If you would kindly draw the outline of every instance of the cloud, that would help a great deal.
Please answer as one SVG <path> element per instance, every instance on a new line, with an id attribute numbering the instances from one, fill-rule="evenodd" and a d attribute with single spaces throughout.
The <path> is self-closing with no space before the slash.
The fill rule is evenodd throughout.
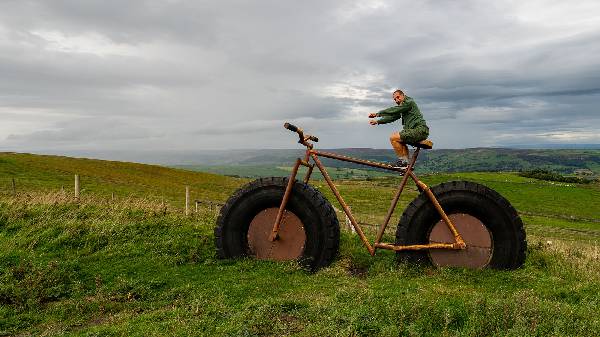
<path id="1" fill-rule="evenodd" d="M 600 128 L 597 106 L 600 93 L 600 21 L 600 5 L 593 1 L 582 1 L 575 4 L 540 1 L 451 2 L 378 0 L 357 2 L 311 1 L 292 3 L 277 1 L 248 2 L 144 1 L 27 1 L 4 2 L 0 6 L 0 93 L 0 149 L 22 151 L 41 149 L 49 144 L 59 149 L 106 150 L 147 146 L 158 149 L 269 148 L 294 146 L 289 134 L 279 126 L 285 121 L 292 121 L 319 135 L 327 147 L 348 146 L 387 147 L 388 133 L 401 127 L 396 125 L 374 128 L 367 125 L 366 114 L 392 105 L 390 92 L 400 87 L 416 99 L 430 125 L 437 147 L 451 147 L 501 145 L 521 137 L 538 143 L 592 141 L 594 132 Z"/>

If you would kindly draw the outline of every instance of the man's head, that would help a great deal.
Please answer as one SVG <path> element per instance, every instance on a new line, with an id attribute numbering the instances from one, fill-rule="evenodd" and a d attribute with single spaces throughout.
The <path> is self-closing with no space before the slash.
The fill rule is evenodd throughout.
<path id="1" fill-rule="evenodd" d="M 393 98 L 395 102 L 399 105 L 400 104 L 404 101 L 405 96 L 402 90 L 399 89 L 393 92 Z"/>

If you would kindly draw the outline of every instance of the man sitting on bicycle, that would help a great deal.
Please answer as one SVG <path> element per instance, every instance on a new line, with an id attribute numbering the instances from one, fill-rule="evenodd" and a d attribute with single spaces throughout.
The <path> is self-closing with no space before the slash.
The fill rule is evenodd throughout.
<path id="1" fill-rule="evenodd" d="M 417 143 L 428 138 L 429 133 L 429 129 L 416 103 L 412 98 L 405 95 L 402 90 L 393 91 L 393 98 L 397 105 L 380 111 L 376 113 L 369 114 L 369 118 L 382 117 L 377 120 L 369 120 L 370 125 L 384 124 L 392 122 L 402 118 L 403 131 L 397 132 L 393 132 L 390 137 L 391 144 L 399 159 L 393 166 L 403 168 L 408 166 L 408 146 L 404 143 Z"/>

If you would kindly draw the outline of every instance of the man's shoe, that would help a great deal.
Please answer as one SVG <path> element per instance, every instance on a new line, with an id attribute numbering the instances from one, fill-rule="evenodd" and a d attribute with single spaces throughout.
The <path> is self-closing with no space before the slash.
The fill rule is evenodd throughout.
<path id="1" fill-rule="evenodd" d="M 395 168 L 405 169 L 407 168 L 409 164 L 408 161 L 404 160 L 405 159 L 400 158 L 393 164 L 391 165 Z"/>

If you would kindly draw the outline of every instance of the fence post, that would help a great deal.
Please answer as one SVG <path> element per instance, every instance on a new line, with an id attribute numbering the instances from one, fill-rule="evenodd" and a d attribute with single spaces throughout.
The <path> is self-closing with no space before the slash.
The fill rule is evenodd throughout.
<path id="1" fill-rule="evenodd" d="M 14 177 L 12 179 L 12 187 L 13 195 L 16 195 L 16 183 Z"/>
<path id="2" fill-rule="evenodd" d="M 195 202 L 195 213 L 198 213 L 198 203 L 199 203 L 197 199 Z"/>
<path id="3" fill-rule="evenodd" d="M 355 229 L 354 228 L 352 225 L 350 220 L 347 214 L 346 215 L 346 226 L 350 229 L 352 233 L 356 233 Z M 349 206 L 348 207 L 348 208 L 351 212 L 351 207 Z"/>
<path id="4" fill-rule="evenodd" d="M 189 186 L 186 186 L 185 189 L 185 215 L 188 216 L 189 214 L 189 204 L 190 194 L 190 190 Z"/>
<path id="5" fill-rule="evenodd" d="M 75 188 L 74 190 L 75 194 L 75 198 L 78 199 L 79 199 L 80 195 L 80 179 L 78 174 L 75 174 Z"/>
<path id="6" fill-rule="evenodd" d="M 350 228 L 351 227 L 350 220 L 347 214 L 345 214 L 345 223 L 346 227 Z"/>

